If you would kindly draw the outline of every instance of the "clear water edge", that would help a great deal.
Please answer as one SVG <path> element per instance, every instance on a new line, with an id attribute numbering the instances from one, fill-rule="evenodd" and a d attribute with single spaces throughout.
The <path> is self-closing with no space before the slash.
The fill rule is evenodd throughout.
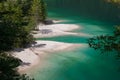
<path id="1" fill-rule="evenodd" d="M 73 50 L 67 51 L 56 52 L 49 55 L 44 62 L 44 64 L 45 66 L 39 68 L 40 64 L 37 69 L 31 71 L 30 75 L 36 79 L 34 80 L 120 80 L 120 76 L 119 78 L 120 73 L 118 70 L 118 63 L 115 57 L 114 53 L 110 53 L 102 54 L 101 55 L 99 51 L 96 51 L 88 47 L 87 40 L 89 37 L 71 36 L 59 36 L 61 37 L 45 38 L 41 39 L 44 40 L 49 40 L 63 42 L 79 44 L 83 44 L 83 47 L 80 47 Z M 76 24 L 82 26 L 83 29 L 81 30 L 76 30 L 73 32 L 81 32 L 91 34 L 94 36 L 104 34 L 112 34 L 113 30 L 113 25 L 102 23 L 102 22 L 85 19 L 76 19 L 76 16 L 72 16 L 72 18 L 70 14 L 67 16 L 63 14 L 59 13 L 59 15 L 56 11 L 54 12 L 50 12 L 49 16 L 53 19 L 64 20 L 66 21 L 60 23 L 69 24 Z"/>

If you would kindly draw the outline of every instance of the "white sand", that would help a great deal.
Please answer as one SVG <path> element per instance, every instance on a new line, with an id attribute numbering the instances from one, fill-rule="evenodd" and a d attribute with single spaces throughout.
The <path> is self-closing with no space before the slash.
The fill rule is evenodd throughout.
<path id="1" fill-rule="evenodd" d="M 57 23 L 64 22 L 67 20 L 53 20 L 53 23 Z"/>
<path id="2" fill-rule="evenodd" d="M 81 27 L 77 25 L 71 24 L 53 24 L 49 25 L 39 25 L 38 28 L 39 26 L 39 31 L 33 31 L 35 34 L 32 35 L 36 38 L 50 37 L 60 36 L 67 35 L 71 35 L 84 36 L 89 36 L 89 34 L 80 33 L 70 32 L 71 31 L 79 28 L 80 30 Z M 45 32 L 46 29 L 46 34 Z M 45 33 L 42 33 L 43 32 Z"/>
<path id="3" fill-rule="evenodd" d="M 40 63 L 42 55 L 46 54 L 44 53 L 49 53 L 57 51 L 68 50 L 72 49 L 80 45 L 75 44 L 71 44 L 59 42 L 49 41 L 36 41 L 37 43 L 32 47 L 25 49 L 21 50 L 23 51 L 17 52 L 19 51 L 14 51 L 14 56 L 22 60 L 24 64 L 18 67 L 19 72 L 23 72 L 27 71 L 27 70 L 32 68 L 38 64 Z"/>
<path id="4" fill-rule="evenodd" d="M 52 24 L 50 25 L 40 25 L 38 26 L 40 31 L 35 32 L 38 34 L 33 34 L 33 35 L 35 38 L 48 37 L 60 36 L 65 35 L 75 35 L 78 33 L 69 32 L 67 32 L 75 29 L 78 29 L 79 27 L 79 26 L 71 24 Z M 48 30 L 48 32 L 44 33 L 40 32 L 45 30 Z M 52 32 L 49 32 L 50 31 Z"/>
<path id="5" fill-rule="evenodd" d="M 18 58 L 22 60 L 23 61 L 23 65 L 22 65 L 18 67 L 18 71 L 21 71 L 19 72 L 30 69 L 30 67 L 31 69 L 33 65 L 34 66 L 38 64 L 39 62 L 39 56 L 34 53 L 30 48 L 26 49 L 22 50 L 24 51 L 19 52 L 15 51 L 13 55 Z"/>
<path id="6" fill-rule="evenodd" d="M 34 46 L 26 49 L 21 50 L 23 51 L 17 52 L 19 51 L 14 51 L 14 56 L 22 60 L 24 64 L 18 67 L 18 70 L 21 72 L 25 72 L 29 69 L 30 69 L 34 68 L 32 67 L 38 65 L 40 62 L 41 64 L 41 59 L 45 53 L 49 53 L 57 51 L 60 51 L 74 49 L 76 47 L 80 46 L 82 45 L 64 43 L 60 42 L 50 41 L 37 41 L 36 40 L 37 44 L 33 45 Z M 74 35 L 85 36 L 89 36 L 88 34 L 80 33 L 69 32 L 71 31 L 79 28 L 80 30 L 81 28 L 81 27 L 77 25 L 71 24 L 53 24 L 49 25 L 40 25 L 38 26 L 40 31 L 33 31 L 33 33 L 37 33 L 32 35 L 36 38 L 47 37 L 51 37 L 65 35 Z M 54 22 L 56 21 L 53 22 L 58 23 L 59 21 Z"/>

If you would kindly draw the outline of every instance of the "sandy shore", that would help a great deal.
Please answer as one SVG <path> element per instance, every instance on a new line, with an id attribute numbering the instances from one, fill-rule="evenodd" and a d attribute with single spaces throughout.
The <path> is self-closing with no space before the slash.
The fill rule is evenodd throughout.
<path id="1" fill-rule="evenodd" d="M 79 28 L 79 26 L 71 24 L 52 24 L 50 25 L 39 25 L 38 28 L 39 26 L 39 31 L 33 31 L 34 34 L 32 35 L 36 38 L 49 37 L 59 36 L 66 35 L 77 35 L 77 33 L 69 32 L 71 31 Z"/>
<path id="2" fill-rule="evenodd" d="M 53 20 L 53 24 L 54 23 L 66 22 L 68 20 Z"/>
<path id="3" fill-rule="evenodd" d="M 40 60 L 38 55 L 37 55 L 29 48 L 25 49 L 21 50 L 23 51 L 14 51 L 13 54 L 14 56 L 22 60 L 23 64 L 18 67 L 18 71 L 21 72 L 26 71 L 30 69 L 34 66 L 38 64 Z"/>
<path id="4" fill-rule="evenodd" d="M 24 49 L 18 49 L 14 50 L 13 55 L 18 58 L 22 60 L 23 62 L 23 64 L 22 65 L 18 67 L 18 71 L 21 72 L 25 72 L 32 68 L 40 63 L 42 63 L 41 60 L 42 62 L 41 58 L 45 55 L 46 52 L 47 54 L 46 56 L 52 52 L 58 51 L 69 50 L 74 49 L 74 48 L 82 45 L 78 44 L 72 44 L 60 42 L 50 41 L 36 41 L 36 44 L 31 47 Z M 80 26 L 72 24 L 58 24 L 57 23 L 58 23 L 60 22 L 58 21 L 54 21 L 54 23 L 56 23 L 56 24 L 47 25 L 38 25 L 39 31 L 33 31 L 32 33 L 35 38 L 48 37 L 60 36 L 65 35 L 75 35 L 84 36 L 88 36 L 88 35 L 83 33 L 79 33 L 69 32 L 71 31 L 80 28 L 78 29 L 83 29 Z"/>
<path id="5" fill-rule="evenodd" d="M 68 35 L 83 36 L 91 36 L 88 34 L 81 33 L 69 32 L 76 29 L 83 29 L 79 26 L 74 24 L 52 24 L 50 25 L 40 25 L 38 26 L 39 30 L 40 31 L 34 31 L 32 32 L 34 37 L 36 38 L 40 38 L 51 37 L 59 36 Z"/>
<path id="6" fill-rule="evenodd" d="M 31 47 L 26 49 L 18 49 L 13 52 L 14 54 L 13 55 L 18 58 L 22 60 L 23 62 L 23 64 L 22 65 L 18 67 L 18 71 L 21 72 L 25 72 L 30 69 L 37 65 L 41 62 L 41 57 L 43 57 L 45 53 L 49 53 L 57 51 L 68 50 L 72 49 L 76 47 L 81 46 L 76 44 L 71 44 L 59 42 L 51 41 L 36 41 L 37 43 Z"/>

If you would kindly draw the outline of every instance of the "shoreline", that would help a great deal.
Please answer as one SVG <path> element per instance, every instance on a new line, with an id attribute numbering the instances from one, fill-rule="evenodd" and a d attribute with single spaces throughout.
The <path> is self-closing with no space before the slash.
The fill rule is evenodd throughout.
<path id="1" fill-rule="evenodd" d="M 78 25 L 74 24 L 61 24 L 60 22 L 60 25 L 58 21 L 58 24 L 54 23 L 56 24 L 44 25 L 38 25 L 38 31 L 33 31 L 31 32 L 34 38 L 46 38 L 50 37 L 63 36 L 69 35 L 78 36 L 90 37 L 92 35 L 83 33 L 71 32 L 74 30 L 78 29 L 82 30 L 82 27 Z"/>
<path id="2" fill-rule="evenodd" d="M 77 25 L 71 24 L 53 24 L 49 25 L 41 25 L 37 26 L 39 27 L 39 30 L 37 31 L 33 31 L 32 34 L 35 38 L 39 38 L 52 37 L 58 36 L 69 35 L 76 35 L 78 34 L 74 32 L 70 32 L 70 31 L 75 30 L 81 28 Z"/>
<path id="3" fill-rule="evenodd" d="M 18 71 L 21 73 L 23 73 L 28 72 L 28 71 L 41 63 L 42 63 L 41 59 L 43 56 L 47 56 L 47 55 L 52 53 L 53 52 L 66 50 L 70 50 L 75 48 L 79 46 L 81 46 L 81 44 L 74 44 L 61 42 L 51 41 L 47 41 L 39 40 L 39 41 L 37 40 L 35 45 L 31 45 L 33 46 L 28 48 L 22 49 L 17 49 L 13 51 L 13 56 L 18 58 L 22 60 L 23 62 L 23 64 L 18 67 Z M 72 35 L 78 35 L 78 33 L 70 32 L 71 31 L 77 29 L 83 29 L 79 26 L 74 24 L 59 24 L 59 20 L 58 22 L 57 20 L 54 24 L 46 25 L 38 25 L 39 29 L 39 31 L 33 31 L 32 34 L 33 32 L 33 37 L 36 38 L 51 37 L 57 36 Z M 83 35 L 87 35 L 83 33 L 82 35 L 85 36 Z M 56 24 L 57 22 L 58 24 Z"/>
<path id="4" fill-rule="evenodd" d="M 20 52 L 16 50 L 14 51 L 13 52 L 13 56 L 18 58 L 22 60 L 23 62 L 23 64 L 18 67 L 18 71 L 21 73 L 29 72 L 27 71 L 33 68 L 41 63 L 42 63 L 42 59 L 41 61 L 42 58 L 48 56 L 46 55 L 53 53 L 51 52 L 56 52 L 66 50 L 71 50 L 75 48 L 76 47 L 81 46 L 78 44 L 72 44 L 60 42 L 50 41 L 43 41 L 39 40 L 41 41 L 36 41 L 37 43 L 32 47 L 25 49 L 24 49 L 21 51 Z M 42 47 L 41 45 L 40 47 L 41 43 L 42 45 Z M 47 45 L 43 45 L 43 44 L 45 44 Z"/>

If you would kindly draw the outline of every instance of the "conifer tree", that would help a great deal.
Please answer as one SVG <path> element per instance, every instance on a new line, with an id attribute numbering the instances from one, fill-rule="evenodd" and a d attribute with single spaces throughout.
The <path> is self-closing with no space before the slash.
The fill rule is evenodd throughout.
<path id="1" fill-rule="evenodd" d="M 29 23 L 33 24 L 31 25 L 35 27 L 33 28 L 36 28 L 38 24 L 39 26 L 40 23 L 43 24 L 46 18 L 46 6 L 43 0 L 33 0 L 30 13 L 31 15 L 31 22 Z"/>
<path id="2" fill-rule="evenodd" d="M 28 75 L 27 77 L 25 74 L 22 75 L 18 73 L 17 68 L 22 62 L 21 60 L 12 56 L 11 53 L 6 53 L 6 51 L 8 51 L 18 47 L 24 47 L 28 44 L 32 42 L 33 39 L 29 32 L 26 28 L 24 24 L 22 23 L 24 23 L 23 16 L 24 15 L 22 11 L 22 6 L 17 3 L 18 0 L 7 0 L 4 0 L 0 1 L 0 80 L 32 80 L 34 79 L 30 79 Z M 23 1 L 21 0 L 19 0 L 19 1 Z"/>
<path id="3" fill-rule="evenodd" d="M 1 38 L 0 39 L 0 43 L 1 45 L 0 50 L 8 50 L 18 47 L 24 47 L 28 44 L 32 42 L 33 39 L 29 32 L 25 26 L 28 26 L 23 24 L 24 23 L 23 16 L 24 14 L 22 12 L 21 6 L 19 5 L 15 2 L 13 1 L 15 0 L 7 0 L 6 2 L 2 3 L 1 3 L 3 7 L 4 5 L 4 10 L 1 11 L 4 11 L 0 13 L 2 14 L 1 17 L 0 30 L 0 34 Z"/>
<path id="4" fill-rule="evenodd" d="M 9 51 L 15 48 L 17 48 L 26 47 L 26 46 L 34 41 L 33 37 L 30 34 L 31 29 L 29 29 L 29 25 L 28 24 L 33 22 L 35 24 L 34 26 L 38 25 L 40 22 L 43 23 L 44 23 L 45 18 L 46 20 L 45 3 L 42 1 L 44 0 L 0 0 L 0 79 L 5 80 L 34 80 L 25 75 L 21 75 L 17 72 L 16 67 L 18 67 L 20 65 L 21 61 L 18 59 L 11 56 L 12 55 L 4 52 Z M 31 12 L 31 14 L 28 13 Z M 4 69 L 5 68 L 7 69 Z"/>

